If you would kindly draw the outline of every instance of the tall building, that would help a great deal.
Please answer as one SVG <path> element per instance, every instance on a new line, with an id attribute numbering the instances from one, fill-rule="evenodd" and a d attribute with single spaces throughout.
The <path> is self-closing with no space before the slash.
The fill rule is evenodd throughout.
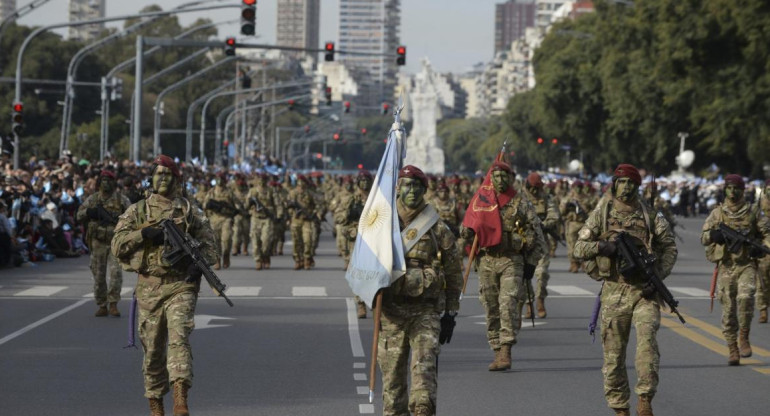
<path id="1" fill-rule="evenodd" d="M 17 9 L 16 5 L 17 1 L 15 0 L 0 0 L 0 21 L 4 20 L 7 17 L 13 13 Z"/>
<path id="2" fill-rule="evenodd" d="M 376 54 L 394 54 L 400 42 L 400 0 L 340 0 L 340 14 L 338 50 Z M 340 54 L 339 60 L 349 66 L 362 69 L 367 74 L 366 79 L 358 80 L 358 84 L 362 89 L 357 100 L 366 99 L 366 106 L 379 106 L 382 101 L 392 102 L 394 89 L 397 81 L 396 74 L 398 70 L 395 57 L 350 55 Z"/>
<path id="3" fill-rule="evenodd" d="M 530 0 L 510 0 L 505 3 L 496 4 L 495 23 L 495 53 L 505 51 L 509 49 L 512 42 L 524 36 L 526 28 L 535 26 L 535 15 L 536 5 Z"/>
<path id="4" fill-rule="evenodd" d="M 105 17 L 106 0 L 70 0 L 69 7 L 69 22 L 75 22 Z M 105 27 L 104 23 L 96 24 L 77 26 L 71 26 L 69 29 L 69 39 L 76 40 L 81 40 L 85 41 L 97 38 Z"/>
<path id="5" fill-rule="evenodd" d="M 320 11 L 320 0 L 277 0 L 277 20 L 276 33 L 277 45 L 282 46 L 319 49 Z M 302 53 L 288 53 L 286 54 L 298 57 L 306 55 L 316 59 L 317 53 L 304 54 Z"/>

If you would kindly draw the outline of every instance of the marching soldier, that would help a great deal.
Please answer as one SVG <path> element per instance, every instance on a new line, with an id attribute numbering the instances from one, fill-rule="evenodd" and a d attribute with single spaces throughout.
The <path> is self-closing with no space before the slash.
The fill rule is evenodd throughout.
<path id="1" fill-rule="evenodd" d="M 78 221 L 87 226 L 86 242 L 90 250 L 90 268 L 93 274 L 94 284 L 94 297 L 98 307 L 95 316 L 100 317 L 109 315 L 119 317 L 120 313 L 116 306 L 120 299 L 122 284 L 122 272 L 115 257 L 110 252 L 110 246 L 118 216 L 123 213 L 130 204 L 129 200 L 116 189 L 116 177 L 113 172 L 105 169 L 101 171 L 97 185 L 98 191 L 90 196 L 79 208 L 76 216 Z M 108 264 L 110 269 L 110 280 L 108 288 L 106 277 Z"/>
<path id="2" fill-rule="evenodd" d="M 547 242 L 555 239 L 549 235 L 546 230 L 551 230 L 552 233 L 556 233 L 559 217 L 558 208 L 551 196 L 546 193 L 541 177 L 537 172 L 533 172 L 528 175 L 524 188 L 526 195 L 534 207 L 537 215 L 540 219 L 544 237 Z M 545 299 L 547 295 L 547 284 L 550 277 L 548 269 L 550 264 L 550 250 L 546 250 L 543 256 L 538 263 L 535 271 L 536 285 L 534 289 L 534 293 L 536 300 L 537 317 L 541 319 L 547 317 L 547 312 L 545 308 Z M 527 312 L 524 318 L 529 320 L 533 313 L 528 302 L 527 302 Z M 530 286 L 529 290 L 532 291 L 532 280 L 525 282 Z"/>
<path id="3" fill-rule="evenodd" d="M 226 172 L 221 172 L 217 177 L 215 186 L 209 190 L 204 201 L 205 212 L 210 221 L 213 231 L 222 254 L 221 259 L 216 262 L 213 268 L 217 270 L 221 267 L 227 269 L 230 265 L 230 253 L 232 240 L 233 224 L 233 219 L 237 213 L 241 210 L 241 205 L 232 190 L 227 187 L 227 176 Z"/>
<path id="4" fill-rule="evenodd" d="M 132 205 L 120 216 L 112 243 L 112 253 L 118 259 L 125 270 L 139 273 L 135 292 L 138 302 L 138 329 L 144 352 L 143 367 L 145 394 L 149 401 L 152 416 L 164 416 L 163 396 L 174 386 L 174 415 L 189 415 L 187 400 L 193 377 L 191 348 L 189 338 L 194 326 L 194 315 L 202 271 L 194 265 L 185 266 L 181 268 L 172 267 L 163 260 L 164 242 L 163 230 L 155 225 L 161 220 L 170 218 L 184 231 L 201 243 L 200 250 L 208 263 L 214 263 L 219 257 L 217 244 L 208 220 L 201 211 L 182 195 L 182 174 L 171 157 L 160 155 L 155 159 L 152 172 L 152 185 L 154 193 Z"/>
<path id="5" fill-rule="evenodd" d="M 764 253 L 751 247 L 741 246 L 736 253 L 727 249 L 725 235 L 718 229 L 721 223 L 751 238 L 757 239 L 766 246 L 770 246 L 770 220 L 760 212 L 759 207 L 746 201 L 744 195 L 745 185 L 741 175 L 732 174 L 726 176 L 724 185 L 725 201 L 713 209 L 703 226 L 701 240 L 706 249 L 706 258 L 718 265 L 718 298 L 722 306 L 722 332 L 729 349 L 728 365 L 739 365 L 741 357 L 751 357 L 752 351 L 749 340 L 750 327 L 754 312 L 754 298 L 756 290 L 757 266 L 757 258 L 762 257 Z"/>
<path id="6" fill-rule="evenodd" d="M 461 261 L 453 235 L 434 210 L 424 199 L 428 181 L 423 172 L 410 164 L 399 172 L 397 209 L 400 224 L 406 235 L 404 242 L 407 270 L 405 275 L 383 290 L 382 302 L 381 329 L 378 347 L 378 360 L 382 374 L 384 416 L 399 416 L 412 414 L 416 416 L 433 416 L 436 412 L 437 384 L 437 360 L 439 352 L 440 314 L 444 312 L 455 315 L 459 309 L 459 298 L 462 286 Z"/>
<path id="7" fill-rule="evenodd" d="M 248 207 L 251 219 L 250 224 L 250 234 L 254 260 L 255 260 L 257 270 L 266 269 L 270 268 L 272 250 L 273 232 L 273 228 L 276 217 L 276 202 L 272 191 L 268 185 L 268 177 L 264 174 L 259 175 L 257 184 L 248 191 L 246 203 Z"/>
<path id="8" fill-rule="evenodd" d="M 438 184 L 436 196 L 432 202 L 440 217 L 444 223 L 448 225 L 454 236 L 459 236 L 459 227 L 461 220 L 458 214 L 457 203 L 454 198 L 450 198 L 449 189 L 445 182 Z"/>
<path id="9" fill-rule="evenodd" d="M 561 215 L 564 219 L 565 223 L 565 235 L 567 246 L 567 255 L 570 261 L 570 265 L 569 272 L 576 273 L 580 270 L 580 262 L 576 260 L 573 254 L 575 244 L 578 238 L 578 233 L 584 224 L 594 206 L 591 199 L 590 192 L 590 183 L 586 183 L 576 180 L 573 184 L 571 193 L 562 199 L 559 207 Z"/>
<path id="10" fill-rule="evenodd" d="M 759 261 L 759 275 L 758 279 L 762 279 L 756 294 L 756 301 L 759 312 L 759 318 L 758 323 L 768 323 L 768 314 L 767 309 L 770 302 L 770 256 L 763 256 Z M 770 216 L 770 179 L 766 180 L 760 201 L 760 207 L 764 216 Z"/>
<path id="11" fill-rule="evenodd" d="M 354 187 L 352 178 L 348 175 L 342 177 L 342 183 L 339 190 L 333 194 L 329 204 L 329 209 L 334 213 L 333 217 L 335 230 L 335 239 L 339 255 L 344 258 L 349 258 L 350 255 L 349 250 L 348 237 L 345 233 L 345 224 L 346 218 L 342 215 L 337 213 L 342 201 L 344 201 L 352 197 L 354 193 Z M 344 268 L 347 269 L 347 260 Z M 347 249 L 349 253 L 345 253 Z"/>
<path id="12" fill-rule="evenodd" d="M 639 241 L 640 245 L 657 257 L 661 280 L 669 275 L 677 258 L 678 251 L 669 225 L 661 214 L 657 214 L 637 196 L 642 177 L 633 165 L 621 164 L 615 169 L 611 188 L 612 198 L 605 201 L 593 211 L 580 231 L 574 250 L 574 259 L 586 261 L 586 270 L 591 278 L 604 281 L 601 293 L 601 332 L 604 361 L 603 369 L 605 399 L 616 415 L 630 416 L 629 408 L 630 392 L 625 360 L 628 341 L 632 324 L 636 327 L 637 348 L 635 366 L 638 378 L 635 390 L 638 396 L 637 410 L 639 416 L 653 416 L 651 402 L 656 392 L 658 381 L 659 355 L 656 335 L 660 325 L 660 302 L 653 286 L 642 273 L 629 272 L 628 275 L 621 273 L 614 236 L 621 232 L 627 233 Z"/>
<path id="13" fill-rule="evenodd" d="M 248 247 L 250 235 L 250 215 L 244 212 L 239 211 L 233 219 L 233 246 L 232 255 L 236 256 L 242 253 L 248 256 Z M 246 201 L 249 188 L 242 174 L 236 174 L 236 179 L 233 183 L 232 191 L 238 201 Z"/>
<path id="14" fill-rule="evenodd" d="M 312 255 L 313 251 L 312 243 L 313 245 L 315 214 L 315 200 L 309 189 L 309 184 L 303 175 L 298 175 L 297 180 L 297 186 L 290 193 L 288 199 L 288 205 L 292 214 L 291 233 L 293 244 L 293 255 L 295 262 L 295 270 L 312 268 L 314 263 Z"/>
<path id="15" fill-rule="evenodd" d="M 273 223 L 274 229 L 272 247 L 272 254 L 282 256 L 288 219 L 286 212 L 286 201 L 288 197 L 288 193 L 275 176 L 274 179 L 270 184 L 273 191 L 273 194 L 276 207 L 276 214 L 274 224 Z"/>
<path id="16" fill-rule="evenodd" d="M 511 348 L 517 341 L 517 336 L 521 326 L 521 310 L 518 302 L 526 295 L 522 280 L 530 280 L 534 275 L 538 263 L 547 249 L 540 225 L 540 221 L 533 207 L 526 198 L 512 188 L 514 173 L 509 165 L 501 161 L 495 161 L 492 166 L 490 172 L 492 184 L 500 205 L 497 212 L 500 216 L 501 232 L 500 244 L 488 247 L 482 247 L 478 254 L 479 260 L 478 267 L 480 291 L 480 300 L 485 310 L 488 343 L 495 354 L 495 359 L 489 366 L 489 371 L 503 371 L 511 368 Z M 464 238 L 468 241 L 472 241 L 474 234 L 474 228 L 464 228 Z"/>

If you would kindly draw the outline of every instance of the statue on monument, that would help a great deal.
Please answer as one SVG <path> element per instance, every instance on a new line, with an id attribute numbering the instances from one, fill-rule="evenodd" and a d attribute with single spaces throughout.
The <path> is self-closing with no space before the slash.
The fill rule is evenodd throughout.
<path id="1" fill-rule="evenodd" d="M 436 129 L 437 121 L 442 118 L 442 96 L 439 85 L 444 82 L 440 75 L 434 72 L 427 58 L 423 58 L 421 72 L 414 76 L 408 96 L 408 108 L 411 114 L 413 125 L 406 142 L 406 157 L 403 163 L 419 166 L 424 172 L 443 175 L 445 171 L 444 166 L 444 154 L 441 141 L 437 136 Z"/>

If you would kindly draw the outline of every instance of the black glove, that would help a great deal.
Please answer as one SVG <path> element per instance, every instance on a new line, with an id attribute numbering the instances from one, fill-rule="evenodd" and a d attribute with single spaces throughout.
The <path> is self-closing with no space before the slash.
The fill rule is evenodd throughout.
<path id="1" fill-rule="evenodd" d="M 188 278 L 185 280 L 189 283 L 199 282 L 203 273 L 201 269 L 196 265 L 194 264 L 190 264 L 187 269 Z"/>
<path id="2" fill-rule="evenodd" d="M 713 229 L 709 231 L 709 235 L 710 239 L 713 243 L 720 244 L 724 244 L 726 243 L 726 239 L 725 239 L 723 234 L 720 230 L 716 229 Z"/>
<path id="3" fill-rule="evenodd" d="M 611 257 L 616 253 L 617 249 L 615 243 L 611 241 L 600 241 L 598 244 L 598 254 L 605 257 Z"/>
<path id="4" fill-rule="evenodd" d="M 749 256 L 752 258 L 760 258 L 764 257 L 766 253 L 761 249 L 757 247 L 751 246 L 749 249 Z"/>
<path id="5" fill-rule="evenodd" d="M 525 263 L 524 266 L 523 275 L 523 279 L 528 281 L 532 279 L 534 276 L 536 268 L 536 265 L 529 264 Z"/>
<path id="6" fill-rule="evenodd" d="M 454 328 L 456 324 L 455 317 L 457 316 L 457 312 L 451 313 L 448 311 L 444 313 L 444 314 L 440 320 L 440 326 L 439 343 L 442 345 L 446 343 L 450 343 L 453 333 Z"/>
<path id="7" fill-rule="evenodd" d="M 100 216 L 99 213 L 98 208 L 87 208 L 86 211 L 87 216 L 91 219 L 96 220 L 98 220 Z"/>
<path id="8" fill-rule="evenodd" d="M 163 230 L 153 227 L 144 227 L 141 232 L 142 238 L 150 242 L 154 245 L 162 245 L 164 242 L 164 237 Z"/>
<path id="9" fill-rule="evenodd" d="M 642 297 L 648 300 L 651 300 L 654 296 L 656 292 L 656 289 L 654 285 L 651 281 L 649 281 L 643 286 L 642 291 Z"/>

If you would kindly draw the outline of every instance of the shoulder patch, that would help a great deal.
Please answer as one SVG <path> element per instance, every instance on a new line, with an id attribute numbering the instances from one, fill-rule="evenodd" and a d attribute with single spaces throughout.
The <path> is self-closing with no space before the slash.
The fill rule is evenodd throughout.
<path id="1" fill-rule="evenodd" d="M 656 217 L 657 215 L 657 218 L 661 219 L 665 219 L 665 217 L 662 212 L 658 211 Z"/>
<path id="2" fill-rule="evenodd" d="M 590 229 L 586 228 L 582 228 L 579 232 L 578 236 L 580 240 L 590 240 L 592 236 Z"/>

